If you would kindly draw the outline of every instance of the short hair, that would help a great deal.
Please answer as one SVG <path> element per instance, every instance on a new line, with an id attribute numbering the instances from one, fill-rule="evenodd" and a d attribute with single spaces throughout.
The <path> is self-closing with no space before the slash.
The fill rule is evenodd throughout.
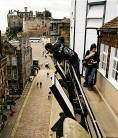
<path id="1" fill-rule="evenodd" d="M 93 48 L 96 48 L 96 44 L 94 43 L 92 43 L 90 48 L 90 52 Z"/>
<path id="2" fill-rule="evenodd" d="M 46 51 L 47 50 L 52 48 L 52 44 L 51 43 L 47 43 L 45 46 Z"/>
<path id="3" fill-rule="evenodd" d="M 59 37 L 58 40 L 59 41 L 62 43 L 64 43 L 64 37 Z"/>

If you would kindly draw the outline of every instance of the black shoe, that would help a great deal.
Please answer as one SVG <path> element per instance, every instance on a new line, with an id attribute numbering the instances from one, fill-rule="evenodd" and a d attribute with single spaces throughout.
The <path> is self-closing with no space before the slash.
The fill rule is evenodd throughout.
<path id="1" fill-rule="evenodd" d="M 84 83 L 83 86 L 84 87 L 88 87 L 88 84 Z"/>
<path id="2" fill-rule="evenodd" d="M 93 91 L 93 87 L 88 87 L 89 92 L 90 91 Z"/>

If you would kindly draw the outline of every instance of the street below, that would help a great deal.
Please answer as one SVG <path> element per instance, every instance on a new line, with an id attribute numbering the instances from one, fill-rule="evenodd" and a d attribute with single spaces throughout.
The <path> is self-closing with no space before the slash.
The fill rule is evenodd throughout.
<path id="1" fill-rule="evenodd" d="M 15 126 L 12 132 L 11 137 L 18 138 L 47 138 L 48 136 L 49 126 L 51 111 L 52 99 L 48 99 L 49 91 L 50 91 L 49 86 L 51 85 L 51 81 L 50 77 L 53 73 L 55 71 L 54 68 L 53 63 L 50 57 L 49 56 L 45 57 L 45 55 L 41 54 L 44 52 L 45 54 L 44 43 L 49 41 L 47 40 L 43 40 L 46 42 L 36 43 L 31 43 L 33 60 L 34 59 L 38 59 L 39 61 L 39 65 L 41 65 L 41 67 L 38 73 L 34 79 L 33 81 L 30 89 L 24 103 L 19 115 Z M 49 63 L 49 65 L 50 69 L 46 68 L 45 67 L 45 63 Z M 42 87 L 40 87 L 40 82 L 42 82 Z M 49 76 L 47 76 L 47 71 L 49 74 Z M 37 86 L 37 81 L 39 84 L 39 86 Z"/>

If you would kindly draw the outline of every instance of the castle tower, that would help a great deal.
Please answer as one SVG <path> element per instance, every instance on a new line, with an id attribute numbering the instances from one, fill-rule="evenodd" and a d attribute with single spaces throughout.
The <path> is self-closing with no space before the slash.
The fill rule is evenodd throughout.
<path id="1" fill-rule="evenodd" d="M 28 12 L 28 7 L 24 7 L 25 12 Z"/>

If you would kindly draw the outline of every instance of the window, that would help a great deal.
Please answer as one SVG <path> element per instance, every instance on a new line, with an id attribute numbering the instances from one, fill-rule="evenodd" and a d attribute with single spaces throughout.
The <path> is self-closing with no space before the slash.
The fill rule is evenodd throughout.
<path id="1" fill-rule="evenodd" d="M 14 75 L 13 79 L 14 78 L 15 81 L 17 78 L 17 70 L 15 68 L 13 76 Z"/>
<path id="2" fill-rule="evenodd" d="M 112 67 L 111 76 L 117 83 L 118 81 L 118 48 L 113 48 L 113 56 Z"/>
<path id="3" fill-rule="evenodd" d="M 7 65 L 10 65 L 10 60 L 9 55 L 6 55 L 7 59 Z"/>
<path id="4" fill-rule="evenodd" d="M 13 56 L 12 59 L 12 65 L 17 65 L 17 60 L 15 56 Z"/>
<path id="5" fill-rule="evenodd" d="M 104 2 L 100 3 L 102 2 L 97 2 L 97 5 L 96 2 L 91 2 L 93 3 L 89 2 L 88 4 L 88 8 L 87 21 L 87 28 L 100 28 L 102 26 L 103 22 L 104 7 L 105 2 L 104 4 Z"/>
<path id="6" fill-rule="evenodd" d="M 102 74 L 105 75 L 106 71 L 107 63 L 108 49 L 108 46 L 103 44 L 101 44 L 100 55 L 100 63 L 99 67 Z"/>
<path id="7" fill-rule="evenodd" d="M 8 76 L 8 80 L 12 79 L 11 78 L 11 69 L 8 69 L 7 72 Z"/>
<path id="8" fill-rule="evenodd" d="M 109 73 L 109 79 L 110 81 L 115 87 L 116 88 L 118 89 L 118 48 L 113 48 L 112 46 L 111 51 L 110 60 Z"/>

